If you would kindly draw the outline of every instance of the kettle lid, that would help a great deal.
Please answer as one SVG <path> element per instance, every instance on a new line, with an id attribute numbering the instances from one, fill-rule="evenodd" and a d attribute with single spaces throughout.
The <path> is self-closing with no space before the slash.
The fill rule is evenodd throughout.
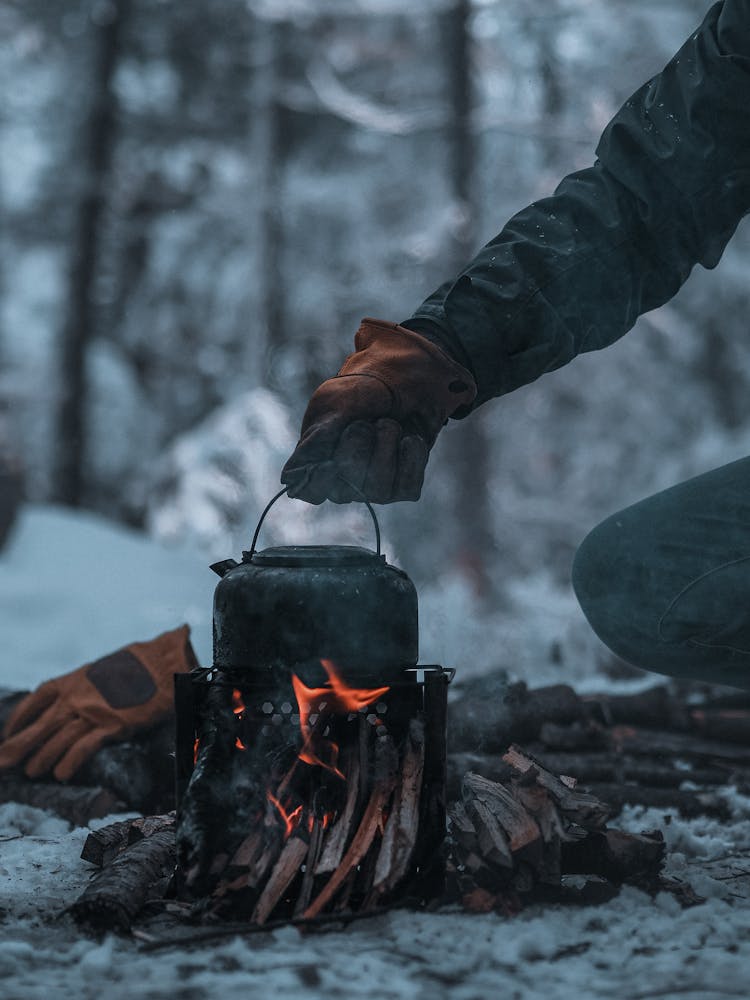
<path id="1" fill-rule="evenodd" d="M 319 567 L 364 566 L 385 563 L 385 556 L 360 546 L 344 545 L 293 545 L 271 547 L 258 551 L 243 552 L 243 563 L 249 563 L 253 565 L 283 567 L 301 567 L 312 568 Z"/>

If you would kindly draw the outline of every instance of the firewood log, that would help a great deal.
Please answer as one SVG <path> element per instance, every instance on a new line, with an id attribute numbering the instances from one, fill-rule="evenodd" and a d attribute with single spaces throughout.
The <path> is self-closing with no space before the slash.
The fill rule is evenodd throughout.
<path id="1" fill-rule="evenodd" d="M 411 721 L 403 758 L 400 779 L 396 786 L 392 808 L 386 824 L 374 871 L 373 890 L 378 896 L 392 891 L 406 875 L 414 852 L 419 825 L 420 796 L 424 766 L 424 727 L 420 720 L 415 719 Z"/>
<path id="2" fill-rule="evenodd" d="M 359 789 L 361 769 L 359 745 L 348 749 L 344 773 L 347 777 L 347 796 L 344 808 L 341 814 L 326 833 L 322 853 L 315 869 L 315 875 L 329 874 L 338 868 L 352 833 L 352 826 L 356 805 L 360 794 Z"/>
<path id="3" fill-rule="evenodd" d="M 504 677 L 494 678 L 483 677 L 466 686 L 465 692 L 450 705 L 449 752 L 465 750 L 486 753 L 503 753 L 512 742 L 526 742 L 537 738 L 542 724 L 553 720 L 559 724 L 567 724 L 586 719 L 586 709 L 580 698 L 568 685 L 556 685 L 529 690 L 524 683 L 509 684 Z"/>
<path id="4" fill-rule="evenodd" d="M 104 867 L 122 850 L 128 846 L 154 834 L 174 827 L 175 819 L 174 813 L 143 817 L 116 822 L 89 833 L 83 847 L 80 857 L 98 867 Z"/>
<path id="5" fill-rule="evenodd" d="M 639 805 L 677 812 L 683 817 L 689 819 L 703 815 L 717 818 L 724 821 L 731 819 L 731 808 L 725 799 L 710 791 L 692 791 L 673 788 L 657 788 L 632 784 L 598 783 L 589 783 L 587 786 L 591 793 L 601 798 L 611 808 L 613 816 L 620 812 L 625 805 Z"/>
<path id="6" fill-rule="evenodd" d="M 481 844 L 482 836 L 482 829 L 486 823 L 486 811 L 490 814 L 495 822 L 505 834 L 509 851 L 514 854 L 532 845 L 537 845 L 541 838 L 541 832 L 537 824 L 524 807 L 515 799 L 510 791 L 501 785 L 486 780 L 479 775 L 469 773 L 464 776 L 462 791 L 463 802 L 468 814 L 477 828 Z M 480 803 L 485 808 L 479 810 Z"/>
<path id="7" fill-rule="evenodd" d="M 110 824 L 88 834 L 81 853 L 80 858 L 100 868 L 108 864 L 121 851 L 129 844 L 130 819 Z"/>
<path id="8" fill-rule="evenodd" d="M 624 723 L 652 728 L 686 731 L 689 727 L 689 716 L 685 700 L 677 695 L 666 685 L 659 685 L 634 694 L 613 695 L 608 693 L 585 695 L 582 700 L 590 716 L 598 719 L 607 726 Z"/>
<path id="9" fill-rule="evenodd" d="M 611 729 L 613 745 L 619 752 L 637 756 L 645 756 L 655 760 L 665 756 L 682 757 L 689 760 L 696 759 L 709 762 L 720 761 L 731 762 L 743 765 L 750 765 L 750 742 L 747 746 L 703 738 L 691 733 L 673 733 L 621 725 Z"/>
<path id="10" fill-rule="evenodd" d="M 86 826 L 90 820 L 125 811 L 126 807 L 109 789 L 61 784 L 53 782 L 31 781 L 24 776 L 10 775 L 0 777 L 0 802 L 14 802 L 52 811 L 75 826 Z"/>
<path id="11" fill-rule="evenodd" d="M 141 909 L 149 891 L 156 882 L 170 873 L 174 866 L 175 856 L 174 833 L 173 829 L 165 829 L 142 840 L 121 851 L 90 883 L 69 911 L 77 922 L 84 924 L 97 931 L 113 930 L 126 932 Z"/>
<path id="12" fill-rule="evenodd" d="M 288 839 L 263 889 L 252 915 L 252 922 L 259 924 L 264 924 L 283 895 L 297 876 L 309 850 L 309 842 L 301 836 L 299 829 Z"/>
<path id="13" fill-rule="evenodd" d="M 564 844 L 562 850 L 562 864 L 566 874 L 599 875 L 617 884 L 642 879 L 653 879 L 661 872 L 666 854 L 666 848 L 661 831 L 636 835 L 613 829 L 592 833 L 583 841 Z"/>
<path id="14" fill-rule="evenodd" d="M 304 866 L 305 870 L 294 908 L 294 917 L 299 918 L 307 908 L 311 900 L 317 864 L 321 854 L 325 831 L 321 820 L 315 819 L 311 830 L 309 847 Z"/>
<path id="15" fill-rule="evenodd" d="M 382 814 L 395 788 L 398 764 L 398 756 L 392 738 L 387 735 L 377 738 L 375 752 L 375 772 L 372 792 L 361 821 L 352 841 L 341 862 L 321 891 L 304 912 L 303 917 L 307 919 L 317 916 L 332 900 L 352 871 L 365 857 L 382 822 Z"/>
<path id="16" fill-rule="evenodd" d="M 548 771 L 537 761 L 515 745 L 509 748 L 503 759 L 517 770 L 520 776 L 524 776 L 529 780 L 534 780 L 547 789 L 564 818 L 584 830 L 593 830 L 602 828 L 610 814 L 610 809 L 595 796 L 570 787 L 570 783 Z M 568 834 L 572 832 L 568 826 Z"/>

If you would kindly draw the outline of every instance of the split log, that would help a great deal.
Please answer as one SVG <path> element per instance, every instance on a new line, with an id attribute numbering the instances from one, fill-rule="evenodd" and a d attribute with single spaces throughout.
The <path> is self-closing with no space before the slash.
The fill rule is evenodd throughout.
<path id="1" fill-rule="evenodd" d="M 565 780 L 565 776 L 557 777 L 519 747 L 514 745 L 503 755 L 503 760 L 515 768 L 521 776 L 525 776 L 530 781 L 536 781 L 550 793 L 557 807 L 568 821 L 585 830 L 597 830 L 603 827 L 610 815 L 611 810 L 595 796 L 570 786 L 575 784 L 575 779 Z"/>
<path id="2" fill-rule="evenodd" d="M 498 784 L 489 781 L 476 774 L 469 773 L 463 777 L 462 798 L 467 813 L 476 828 L 480 846 L 486 857 L 504 866 L 513 864 L 513 856 L 522 850 L 541 846 L 541 832 L 536 822 L 515 798 L 509 790 Z"/>
<path id="3" fill-rule="evenodd" d="M 100 932 L 111 930 L 127 932 L 146 900 L 149 892 L 158 880 L 171 873 L 175 860 L 174 831 L 167 828 L 134 844 L 120 852 L 109 865 L 96 876 L 69 910 L 76 921 Z"/>
<path id="4" fill-rule="evenodd" d="M 304 873 L 294 909 L 294 919 L 300 918 L 309 905 L 312 895 L 316 869 L 322 848 L 325 831 L 322 822 L 315 818 L 310 835 L 310 843 L 304 867 Z"/>
<path id="5" fill-rule="evenodd" d="M 356 833 L 341 862 L 321 891 L 308 907 L 303 915 L 304 919 L 309 919 L 318 915 L 332 900 L 354 868 L 359 865 L 367 853 L 382 822 L 382 814 L 394 790 L 398 763 L 398 756 L 391 736 L 383 736 L 376 739 L 374 784 L 370 798 Z"/>
<path id="6" fill-rule="evenodd" d="M 275 865 L 252 914 L 252 922 L 263 925 L 268 919 L 276 905 L 299 873 L 309 849 L 309 844 L 299 833 L 299 827 L 296 833 L 289 837 Z"/>
<path id="7" fill-rule="evenodd" d="M 171 717 L 158 725 L 140 734 L 137 740 L 130 740 L 105 746 L 84 763 L 75 776 L 76 783 L 87 785 L 97 785 L 108 789 L 130 809 L 146 815 L 162 814 L 174 809 L 174 721 Z"/>
<path id="8" fill-rule="evenodd" d="M 250 869 L 258 857 L 261 851 L 263 843 L 262 831 L 255 830 L 244 839 L 236 851 L 230 862 L 231 867 L 243 868 Z"/>
<path id="9" fill-rule="evenodd" d="M 406 742 L 400 778 L 397 784 L 392 808 L 386 824 L 374 869 L 372 889 L 376 896 L 383 895 L 395 889 L 407 874 L 415 849 L 419 825 L 420 797 L 424 767 L 424 726 L 419 720 L 412 720 Z"/>
<path id="10" fill-rule="evenodd" d="M 347 797 L 343 811 L 327 833 L 321 857 L 315 869 L 315 875 L 322 875 L 331 873 L 339 867 L 350 838 L 355 809 L 360 793 L 361 756 L 359 745 L 349 749 L 347 766 L 344 772 L 347 777 Z"/>
<path id="11" fill-rule="evenodd" d="M 109 789 L 33 781 L 15 774 L 0 777 L 0 802 L 15 802 L 41 809 L 51 810 L 74 826 L 86 826 L 90 820 L 104 817 L 113 813 L 126 811 L 126 806 Z"/>

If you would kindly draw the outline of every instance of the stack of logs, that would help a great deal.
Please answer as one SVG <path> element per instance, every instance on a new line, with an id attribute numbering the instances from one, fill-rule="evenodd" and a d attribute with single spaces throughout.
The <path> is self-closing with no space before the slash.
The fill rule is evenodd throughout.
<path id="1" fill-rule="evenodd" d="M 529 691 L 524 684 L 509 684 L 501 673 L 466 683 L 449 709 L 448 791 L 450 824 L 448 868 L 451 898 L 461 897 L 470 908 L 513 907 L 513 897 L 523 898 L 532 883 L 536 894 L 577 871 L 597 874 L 613 883 L 655 875 L 663 851 L 654 835 L 633 839 L 603 826 L 626 804 L 654 806 L 666 814 L 727 816 L 730 808 L 717 790 L 729 784 L 750 793 L 750 695 L 691 690 L 690 698 L 669 684 L 632 695 L 580 696 L 563 684 Z M 139 743 L 103 748 L 78 778 L 84 785 L 27 780 L 21 771 L 0 777 L 0 801 L 20 801 L 52 808 L 79 825 L 104 812 L 128 807 L 147 812 L 172 795 L 168 728 Z M 153 817 L 145 830 L 132 823 L 91 834 L 84 857 L 102 867 L 73 912 L 86 923 L 127 929 L 148 897 L 194 918 L 195 907 L 164 901 L 164 888 L 175 863 L 173 819 Z M 326 890 L 333 906 L 346 907 L 348 887 L 362 895 L 361 871 L 367 866 L 375 886 L 381 886 L 389 840 L 380 826 L 364 822 L 362 813 L 346 834 L 334 824 L 317 834 L 317 845 L 309 830 L 301 829 L 295 851 L 305 849 L 306 871 L 313 871 L 313 885 L 293 887 L 310 901 L 293 907 L 292 919 L 307 913 L 332 879 L 331 858 L 335 852 L 346 873 Z M 227 860 L 211 903 L 214 918 L 242 880 L 256 893 L 255 908 L 265 889 L 251 886 L 260 857 L 255 844 L 247 842 Z M 392 827 L 394 843 L 414 816 L 406 806 L 403 819 Z M 268 885 L 286 848 L 284 843 L 266 870 Z M 0 722 L 18 696 L 0 700 Z M 135 786 L 149 799 L 128 796 Z M 398 785 L 406 783 L 403 757 Z M 520 742 L 524 749 L 507 749 Z"/>
<path id="2" fill-rule="evenodd" d="M 473 773 L 464 775 L 462 800 L 449 807 L 449 835 L 446 843 L 447 879 L 445 892 L 433 904 L 461 901 L 467 910 L 512 912 L 560 887 L 564 876 L 578 873 L 599 878 L 613 894 L 624 881 L 648 888 L 670 888 L 659 876 L 666 852 L 660 833 L 633 835 L 605 826 L 611 810 L 593 795 L 577 789 L 575 778 L 553 775 L 515 745 L 504 756 L 515 777 L 505 786 Z M 410 806 L 408 817 L 395 805 L 389 817 L 402 817 L 383 833 L 378 850 L 369 857 L 365 841 L 374 842 L 375 833 L 366 813 L 381 814 L 382 804 L 394 790 L 394 769 L 380 770 L 381 792 L 373 791 L 364 817 L 348 846 L 338 833 L 311 859 L 313 837 L 288 839 L 273 863 L 258 864 L 259 843 L 243 843 L 232 863 L 238 886 L 223 881 L 211 899 L 221 899 L 228 891 L 246 890 L 261 868 L 266 881 L 256 894 L 251 926 L 262 928 L 289 887 L 294 885 L 292 920 L 310 925 L 319 921 L 327 903 L 339 897 L 333 916 L 379 912 L 384 893 L 382 877 L 397 881 L 403 873 L 392 866 L 410 855 L 418 821 Z M 155 883 L 163 894 L 163 877 L 173 857 L 173 815 L 114 824 L 89 835 L 82 857 L 103 869 L 70 910 L 78 921 L 95 929 L 129 930 L 149 894 L 156 901 Z M 161 900 L 164 906 L 188 921 L 216 919 L 218 909 Z M 350 908 L 352 889 L 364 880 L 369 895 L 355 911 Z M 403 800 L 413 802 L 412 789 L 418 784 L 415 770 L 401 769 L 406 779 Z M 311 904 L 307 886 L 323 876 L 323 887 Z M 398 847 L 405 829 L 413 841 L 405 856 Z"/>
<path id="3" fill-rule="evenodd" d="M 559 889 L 564 875 L 579 874 L 597 876 L 616 887 L 626 881 L 655 886 L 666 854 L 663 839 L 659 832 L 632 835 L 605 826 L 612 810 L 594 795 L 578 789 L 575 778 L 551 773 L 518 746 L 512 745 L 502 759 L 513 775 L 506 784 L 497 783 L 471 771 L 464 775 L 461 783 L 462 799 L 449 807 L 449 879 L 468 910 L 520 909 L 521 900 L 545 889 Z"/>
<path id="4" fill-rule="evenodd" d="M 689 697 L 670 685 L 660 685 L 633 695 L 579 695 L 565 684 L 530 690 L 522 683 L 509 685 L 500 674 L 471 681 L 449 709 L 448 798 L 460 798 L 462 774 L 471 770 L 502 784 L 512 779 L 513 770 L 501 756 L 512 742 L 521 743 L 541 764 L 556 774 L 574 775 L 582 786 L 609 804 L 617 814 L 625 805 L 649 806 L 689 818 L 705 814 L 724 820 L 731 814 L 726 802 L 715 789 L 732 784 L 745 793 L 750 792 L 750 694 L 742 692 L 720 694 L 692 687 Z"/>

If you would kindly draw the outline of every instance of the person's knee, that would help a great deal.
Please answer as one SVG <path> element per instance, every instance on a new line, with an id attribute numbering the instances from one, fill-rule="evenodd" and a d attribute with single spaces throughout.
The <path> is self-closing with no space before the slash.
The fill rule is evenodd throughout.
<path id="1" fill-rule="evenodd" d="M 638 607 L 645 597 L 634 570 L 633 545 L 623 521 L 610 517 L 594 528 L 582 541 L 575 554 L 572 567 L 572 585 L 584 615 L 599 638 L 617 655 L 637 665 L 644 655 L 643 610 Z"/>

